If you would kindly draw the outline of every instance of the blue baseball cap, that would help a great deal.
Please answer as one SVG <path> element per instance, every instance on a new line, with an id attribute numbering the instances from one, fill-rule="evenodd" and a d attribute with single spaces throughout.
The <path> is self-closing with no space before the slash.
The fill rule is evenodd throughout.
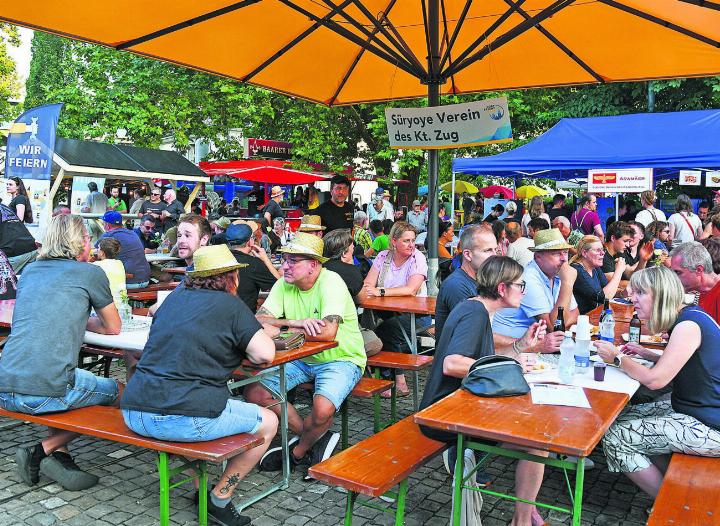
<path id="1" fill-rule="evenodd" d="M 102 216 L 102 220 L 106 223 L 114 225 L 122 225 L 123 220 L 122 216 L 119 212 L 115 211 L 108 211 Z"/>
<path id="2" fill-rule="evenodd" d="M 252 228 L 246 224 L 232 224 L 227 229 L 225 233 L 227 243 L 231 245 L 240 245 L 246 243 L 252 236 Z"/>

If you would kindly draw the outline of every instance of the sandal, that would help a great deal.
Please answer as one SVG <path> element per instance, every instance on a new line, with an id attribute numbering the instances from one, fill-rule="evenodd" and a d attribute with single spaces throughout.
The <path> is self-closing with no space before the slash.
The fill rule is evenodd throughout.
<path id="1" fill-rule="evenodd" d="M 396 390 L 396 397 L 398 398 L 402 398 L 406 397 L 410 395 L 410 393 L 409 389 L 407 390 Z M 392 397 L 392 393 L 390 389 L 387 390 L 380 393 L 381 398 L 383 398 L 388 399 Z"/>

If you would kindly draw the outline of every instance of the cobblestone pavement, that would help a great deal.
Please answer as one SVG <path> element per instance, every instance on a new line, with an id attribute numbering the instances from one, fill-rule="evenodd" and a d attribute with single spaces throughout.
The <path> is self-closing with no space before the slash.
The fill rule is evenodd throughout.
<path id="1" fill-rule="evenodd" d="M 155 469 L 155 454 L 142 449 L 82 436 L 70 445 L 78 465 L 101 477 L 98 485 L 84 492 L 70 492 L 42 477 L 39 485 L 31 488 L 20 482 L 15 472 L 14 453 L 18 446 L 36 442 L 44 432 L 41 427 L 0 418 L 0 525 L 23 525 L 42 526 L 54 524 L 82 525 L 144 526 L 158 524 L 158 487 Z M 274 494 L 246 509 L 243 513 L 252 516 L 254 526 L 295 525 L 341 525 L 344 512 L 345 494 L 316 481 L 304 482 L 300 474 L 294 473 L 289 488 Z M 645 523 L 645 510 L 652 502 L 624 477 L 607 471 L 602 450 L 597 450 L 591 456 L 597 467 L 586 473 L 582 524 L 602 526 L 639 526 Z M 422 524 L 437 525 L 449 523 L 451 492 L 450 479 L 439 456 L 411 476 L 406 511 L 406 525 L 411 526 Z M 353 399 L 350 405 L 350 444 L 356 443 L 372 433 L 372 406 L 370 401 Z M 182 487 L 171 491 L 171 523 L 177 525 L 198 524 L 191 491 Z M 540 501 L 567 506 L 569 501 L 562 472 L 548 467 L 540 496 Z M 484 526 L 499 526 L 509 524 L 513 507 L 511 502 L 485 495 L 482 516 Z M 495 458 L 486 469 L 493 478 L 491 489 L 505 492 L 513 487 L 514 465 L 510 459 Z M 392 525 L 394 516 L 366 507 L 356 507 L 355 525 Z M 245 480 L 234 498 L 236 502 L 277 478 L 253 471 Z M 541 511 L 551 524 L 570 524 L 569 516 L 553 511 Z M 411 402 L 410 397 L 400 400 L 400 416 L 411 414 Z M 300 394 L 297 401 L 299 408 L 306 407 L 310 399 Z M 211 466 L 211 481 L 220 471 L 215 466 Z M 114 366 L 113 375 L 125 374 Z M 333 430 L 340 431 L 338 418 Z"/>

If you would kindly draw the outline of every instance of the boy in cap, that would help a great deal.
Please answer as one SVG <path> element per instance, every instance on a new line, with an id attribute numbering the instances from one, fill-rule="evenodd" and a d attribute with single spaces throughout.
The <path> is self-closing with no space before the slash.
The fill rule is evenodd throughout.
<path id="1" fill-rule="evenodd" d="M 329 458 L 338 442 L 340 434 L 329 431 L 333 421 L 333 417 L 361 376 L 366 364 L 366 356 L 355 305 L 345 284 L 339 275 L 322 267 L 327 260 L 323 255 L 324 242 L 316 236 L 300 232 L 282 249 L 284 276 L 273 287 L 267 299 L 257 313 L 258 321 L 284 329 L 302 330 L 308 341 L 337 341 L 338 346 L 301 360 L 292 361 L 286 365 L 288 391 L 301 383 L 314 382 L 314 394 L 311 414 L 303 419 L 292 405 L 288 404 L 288 426 L 298 436 L 290 441 L 291 466 L 303 465 L 310 466 Z M 270 393 L 259 384 L 252 384 L 245 389 L 246 400 L 262 406 L 273 406 L 272 410 L 279 414 L 280 408 Z M 279 471 L 282 467 L 282 450 L 278 447 L 269 450 L 260 462 L 260 470 Z M 279 392 L 279 374 L 262 380 L 263 385 L 275 392 Z"/>
<path id="2" fill-rule="evenodd" d="M 273 265 L 264 249 L 255 243 L 252 227 L 248 223 L 239 222 L 230 225 L 225 233 L 227 243 L 237 262 L 246 265 L 238 270 L 239 280 L 237 291 L 237 295 L 247 306 L 255 314 L 260 290 L 270 290 L 275 283 L 281 276 Z"/>
<path id="3" fill-rule="evenodd" d="M 120 251 L 117 257 L 123 264 L 127 273 L 132 274 L 132 277 L 127 279 L 126 288 L 130 289 L 143 288 L 148 286 L 151 272 L 149 264 L 145 256 L 145 250 L 142 242 L 135 232 L 124 227 L 122 216 L 118 211 L 108 211 L 103 215 L 102 219 L 104 223 L 105 232 L 94 246 L 98 247 L 99 241 L 105 238 L 115 238 L 120 244 Z"/>

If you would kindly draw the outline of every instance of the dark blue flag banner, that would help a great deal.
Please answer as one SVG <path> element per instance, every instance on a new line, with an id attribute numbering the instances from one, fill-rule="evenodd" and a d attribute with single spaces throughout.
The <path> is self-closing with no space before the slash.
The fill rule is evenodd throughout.
<path id="1" fill-rule="evenodd" d="M 23 179 L 34 179 L 49 180 L 51 176 L 52 160 L 54 151 L 56 132 L 60 111 L 63 104 L 54 104 L 41 106 L 27 110 L 13 123 L 9 130 L 6 153 L 5 178 L 16 177 Z"/>

